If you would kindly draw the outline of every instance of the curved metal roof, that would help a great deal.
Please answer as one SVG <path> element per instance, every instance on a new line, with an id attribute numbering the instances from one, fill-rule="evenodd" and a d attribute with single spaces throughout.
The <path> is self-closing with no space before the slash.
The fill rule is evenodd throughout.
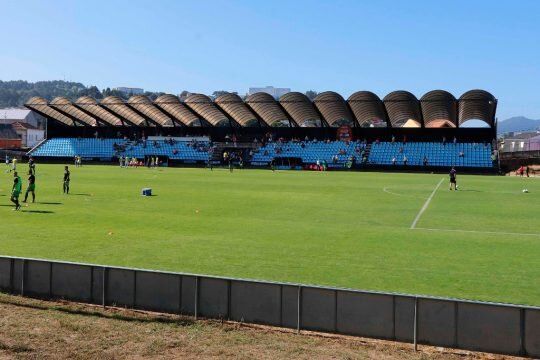
<path id="1" fill-rule="evenodd" d="M 64 115 L 48 105 L 48 101 L 41 97 L 31 97 L 25 105 L 25 106 L 35 111 L 62 123 L 66 125 L 75 125 L 75 121 Z"/>
<path id="2" fill-rule="evenodd" d="M 276 123 L 287 123 L 304 126 L 340 125 L 340 121 L 345 120 L 361 126 L 390 126 L 397 127 L 408 126 L 442 127 L 449 126 L 456 127 L 469 120 L 475 119 L 482 120 L 493 127 L 498 99 L 485 90 L 472 90 L 465 93 L 457 100 L 451 93 L 443 90 L 435 90 L 427 93 L 419 100 L 408 91 L 396 91 L 389 94 L 382 100 L 374 93 L 366 91 L 354 92 L 346 102 L 338 93 L 330 91 L 319 94 L 312 103 L 303 93 L 291 92 L 283 95 L 278 103 L 271 95 L 262 92 L 251 95 L 244 101 L 236 94 L 224 94 L 213 101 L 207 96 L 200 94 L 192 94 L 183 103 L 175 95 L 162 95 L 154 101 L 143 95 L 132 96 L 127 103 L 119 97 L 109 96 L 99 102 L 88 96 L 82 96 L 73 103 L 65 97 L 58 97 L 49 103 L 43 97 L 32 97 L 25 106 L 40 113 L 44 116 L 67 125 L 83 125 L 94 126 L 102 124 L 117 126 L 124 124 L 139 126 L 157 125 L 162 126 L 173 126 L 177 123 L 189 126 L 208 125 L 218 126 L 229 125 L 251 126 L 258 124 L 272 125 Z"/>
<path id="3" fill-rule="evenodd" d="M 383 102 L 392 127 L 401 127 L 412 120 L 420 124 L 422 123 L 422 116 L 418 99 L 411 93 L 406 91 L 401 90 L 392 92 L 383 98 Z"/>
<path id="4" fill-rule="evenodd" d="M 316 121 L 322 124 L 322 120 L 314 107 L 313 103 L 308 99 L 306 95 L 298 92 L 290 92 L 283 95 L 279 100 L 279 102 L 285 110 L 297 124 L 301 126 L 305 126 L 305 123 L 309 121 Z"/>
<path id="5" fill-rule="evenodd" d="M 135 95 L 130 97 L 127 103 L 142 114 L 151 119 L 156 123 L 162 126 L 174 126 L 173 120 L 157 108 L 149 98 L 143 95 Z"/>
<path id="6" fill-rule="evenodd" d="M 459 126 L 468 120 L 482 120 L 493 127 L 497 101 L 492 94 L 484 90 L 471 90 L 466 92 L 459 98 L 458 117 Z"/>
<path id="7" fill-rule="evenodd" d="M 288 116 L 284 112 L 277 101 L 268 93 L 258 92 L 247 97 L 246 104 L 251 107 L 252 110 L 269 125 L 271 125 L 275 123 L 288 122 Z"/>
<path id="8" fill-rule="evenodd" d="M 356 119 L 361 127 L 368 127 L 372 125 L 374 127 L 388 127 L 388 120 L 383 103 L 379 97 L 372 92 L 366 91 L 359 91 L 352 94 L 347 100 L 352 111 Z"/>
<path id="9" fill-rule="evenodd" d="M 258 124 L 258 120 L 256 115 L 249 109 L 241 98 L 236 94 L 228 93 L 217 97 L 214 102 L 225 112 L 238 123 L 242 126 L 253 126 L 253 124 Z"/>
<path id="10" fill-rule="evenodd" d="M 90 126 L 94 126 L 98 125 L 97 120 L 79 109 L 75 107 L 69 99 L 65 97 L 56 97 L 50 102 L 50 106 L 69 117 L 72 117 Z"/>
<path id="11" fill-rule="evenodd" d="M 99 106 L 98 102 L 93 98 L 89 96 L 83 96 L 74 101 L 74 106 L 82 109 L 88 113 L 92 114 L 94 118 L 98 118 L 103 121 L 109 124 L 114 126 L 118 126 L 122 125 L 122 120 L 106 110 Z"/>
<path id="12" fill-rule="evenodd" d="M 196 125 L 200 125 L 200 118 L 197 116 L 181 102 L 175 95 L 166 94 L 158 97 L 154 102 L 154 104 L 172 116 L 178 121 L 188 126 Z"/>
<path id="13" fill-rule="evenodd" d="M 226 121 L 228 125 L 229 120 L 227 116 L 220 110 L 216 106 L 208 96 L 201 94 L 192 94 L 185 99 L 185 104 L 194 111 L 201 117 L 212 125 L 217 126 L 225 125 Z"/>
<path id="14" fill-rule="evenodd" d="M 425 127 L 442 127 L 446 126 L 455 127 L 457 126 L 457 102 L 454 96 L 449 92 L 442 90 L 434 90 L 427 93 L 420 99 L 423 118 Z"/>
<path id="15" fill-rule="evenodd" d="M 120 97 L 114 96 L 108 96 L 99 103 L 104 106 L 116 115 L 116 116 L 125 118 L 130 122 L 138 126 L 145 125 L 146 120 L 141 116 L 128 107 L 124 101 Z"/>
<path id="16" fill-rule="evenodd" d="M 345 101 L 342 96 L 335 92 L 331 91 L 327 91 L 321 93 L 316 96 L 313 102 L 316 107 L 322 115 L 327 123 L 333 126 L 342 121 L 346 121 L 350 124 L 355 124 L 356 122 Z"/>

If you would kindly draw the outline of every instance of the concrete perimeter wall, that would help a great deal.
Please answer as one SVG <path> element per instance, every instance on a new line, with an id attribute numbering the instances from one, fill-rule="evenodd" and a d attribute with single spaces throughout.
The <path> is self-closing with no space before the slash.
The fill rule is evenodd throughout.
<path id="1" fill-rule="evenodd" d="M 0 291 L 48 299 L 64 299 L 95 304 L 123 306 L 131 308 L 276 326 L 359 336 L 512 355 L 540 357 L 540 308 L 405 295 L 368 292 L 352 290 L 212 277 L 189 274 L 159 272 L 31 259 L 0 257 Z"/>

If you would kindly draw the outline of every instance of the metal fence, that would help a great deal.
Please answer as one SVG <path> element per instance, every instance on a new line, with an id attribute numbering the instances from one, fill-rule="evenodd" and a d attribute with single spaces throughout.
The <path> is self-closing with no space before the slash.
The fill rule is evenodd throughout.
<path id="1" fill-rule="evenodd" d="M 399 294 L 310 286 L 298 284 L 265 282 L 190 274 L 166 272 L 11 257 L 0 257 L 0 290 L 20 295 L 51 299 L 58 298 L 95 304 L 123 306 L 137 309 L 261 324 L 304 330 L 310 330 L 390 340 L 512 355 L 540 357 L 540 307 L 531 307 Z"/>

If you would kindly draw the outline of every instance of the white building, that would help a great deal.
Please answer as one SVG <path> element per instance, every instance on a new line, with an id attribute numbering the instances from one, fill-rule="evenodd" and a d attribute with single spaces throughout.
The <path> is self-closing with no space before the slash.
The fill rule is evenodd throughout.
<path id="1" fill-rule="evenodd" d="M 117 87 L 112 90 L 115 90 L 121 92 L 127 95 L 141 95 L 144 93 L 144 89 L 140 88 L 124 87 Z"/>
<path id="2" fill-rule="evenodd" d="M 21 139 L 21 145 L 24 149 L 24 147 L 32 148 L 44 139 L 45 135 L 45 131 L 37 128 L 30 124 L 26 123 L 19 122 L 15 122 L 11 124 L 14 131 L 18 134 Z"/>
<path id="3" fill-rule="evenodd" d="M 268 86 L 264 87 L 250 87 L 247 95 L 251 95 L 258 92 L 263 92 L 269 94 L 275 98 L 276 100 L 280 98 L 283 95 L 291 91 L 291 89 L 289 88 L 275 88 L 272 86 Z"/>
<path id="4" fill-rule="evenodd" d="M 24 123 L 29 124 L 38 129 L 43 128 L 45 123 L 44 118 L 38 114 L 32 111 L 27 109 L 15 108 L 6 108 L 4 109 L 0 109 L 0 124 L 12 124 L 16 122 Z"/>

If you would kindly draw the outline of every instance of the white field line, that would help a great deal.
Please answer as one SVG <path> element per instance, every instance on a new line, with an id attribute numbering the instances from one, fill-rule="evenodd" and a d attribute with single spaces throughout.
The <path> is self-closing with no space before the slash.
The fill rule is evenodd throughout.
<path id="1" fill-rule="evenodd" d="M 451 229 L 426 228 L 418 227 L 414 227 L 416 228 L 410 228 L 414 230 L 435 231 L 455 232 L 470 233 L 484 234 L 505 235 L 528 236 L 533 236 L 540 237 L 540 233 L 523 233 L 509 232 L 487 231 L 473 230 Z"/>
<path id="2" fill-rule="evenodd" d="M 415 229 L 416 226 L 422 215 L 428 207 L 430 203 L 436 192 L 444 180 L 444 178 L 441 178 L 441 179 L 437 185 L 420 210 L 411 225 L 410 229 Z"/>
<path id="3" fill-rule="evenodd" d="M 389 187 L 384 187 L 383 190 L 383 192 L 396 196 L 405 197 L 414 198 L 425 199 L 425 197 L 413 195 L 409 195 L 397 193 L 390 190 L 389 191 Z"/>
<path id="4" fill-rule="evenodd" d="M 388 187 L 384 187 L 383 190 L 383 192 L 387 193 L 392 195 L 405 197 L 409 197 L 409 196 L 402 194 L 396 193 L 389 190 L 388 191 Z"/>

